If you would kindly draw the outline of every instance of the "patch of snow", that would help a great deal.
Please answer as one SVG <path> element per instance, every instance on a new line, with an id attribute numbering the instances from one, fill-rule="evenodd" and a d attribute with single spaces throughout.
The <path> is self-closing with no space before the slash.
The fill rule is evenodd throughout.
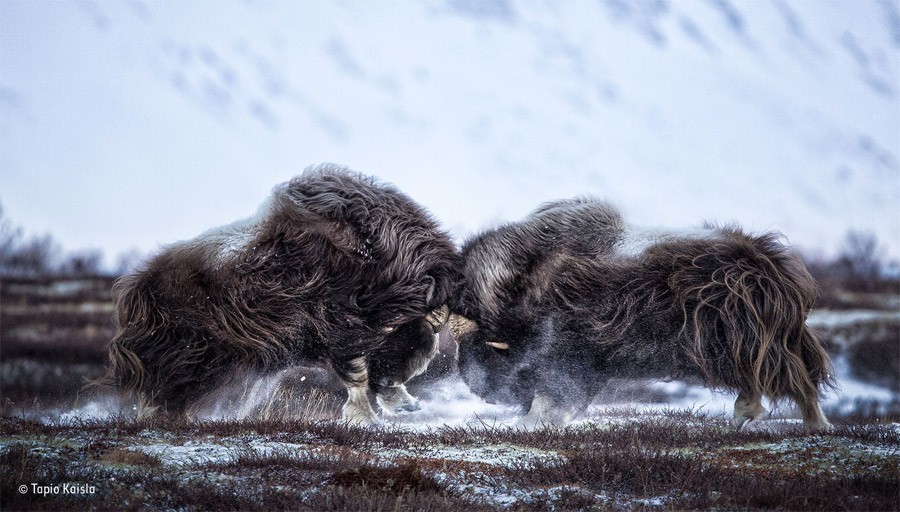
<path id="1" fill-rule="evenodd" d="M 55 296 L 65 296 L 72 295 L 79 292 L 91 290 L 96 284 L 90 280 L 63 280 L 61 281 L 55 281 L 50 287 L 50 295 Z"/>
<path id="2" fill-rule="evenodd" d="M 207 398 L 194 414 L 198 419 L 210 421 L 231 420 L 248 418 L 267 403 L 274 399 L 276 393 L 287 370 L 256 378 L 249 381 L 237 377 L 234 383 L 226 385 Z M 234 400 L 234 395 L 239 393 L 240 400 Z"/>
<path id="3" fill-rule="evenodd" d="M 644 506 L 649 507 L 661 507 L 665 505 L 669 498 L 668 496 L 657 496 L 657 497 L 637 499 L 634 500 L 634 503 Z"/>
<path id="4" fill-rule="evenodd" d="M 115 305 L 109 302 L 86 302 L 77 304 L 67 303 L 20 304 L 4 304 L 4 312 L 11 315 L 34 314 L 36 313 L 44 315 L 51 314 L 72 314 L 111 313 L 115 311 Z"/>
<path id="5" fill-rule="evenodd" d="M 833 310 L 824 309 L 812 311 L 807 320 L 807 325 L 812 328 L 831 329 L 850 326 L 859 323 L 888 322 L 900 322 L 900 311 L 855 310 Z"/>
<path id="6" fill-rule="evenodd" d="M 799 429 L 804 425 L 801 419 L 787 419 L 783 418 L 769 419 L 763 419 L 751 421 L 743 425 L 742 429 L 751 432 L 764 432 L 773 433 L 784 432 Z"/>
<path id="7" fill-rule="evenodd" d="M 795 460 L 798 454 L 803 454 L 797 464 L 810 466 L 809 469 L 818 468 L 817 471 L 833 472 L 842 470 L 846 467 L 854 466 L 854 471 L 866 471 L 857 463 L 873 457 L 878 458 L 900 458 L 900 447 L 888 444 L 850 442 L 837 437 L 828 437 L 811 436 L 802 438 L 786 439 L 771 443 L 759 443 L 730 447 L 730 451 L 763 451 L 778 454 L 780 458 L 787 460 Z M 803 460 L 810 454 L 814 454 L 814 462 L 811 466 Z"/>
<path id="8" fill-rule="evenodd" d="M 58 414 L 46 415 L 41 419 L 45 422 L 55 422 L 70 423 L 78 421 L 105 420 L 117 415 L 132 411 L 125 410 L 118 400 L 113 396 L 108 396 L 93 400 L 73 409 Z"/>
<path id="9" fill-rule="evenodd" d="M 736 394 L 717 391 L 703 386 L 691 384 L 673 379 L 672 381 L 657 381 L 650 384 L 650 388 L 668 393 L 675 398 L 665 403 L 659 404 L 635 404 L 639 409 L 647 411 L 658 411 L 674 409 L 681 410 L 689 410 L 699 413 L 707 414 L 712 417 L 730 417 L 731 415 Z"/>
<path id="10" fill-rule="evenodd" d="M 873 401 L 882 404 L 887 404 L 900 400 L 900 394 L 883 387 L 861 381 L 853 376 L 847 358 L 843 356 L 839 356 L 832 359 L 833 368 L 835 373 L 836 389 L 825 393 L 823 405 L 830 408 L 837 409 L 840 414 L 848 414 L 853 412 L 857 407 L 859 401 Z"/>
<path id="11" fill-rule="evenodd" d="M 544 489 L 544 493 L 552 500 L 555 501 L 561 499 L 564 493 L 573 493 L 590 495 L 594 501 L 601 503 L 611 503 L 612 499 L 604 493 L 598 494 L 589 491 L 576 486 L 568 485 L 562 485 Z"/>
<path id="12" fill-rule="evenodd" d="M 491 426 L 510 424 L 517 420 L 521 412 L 517 407 L 491 404 L 471 392 L 466 384 L 460 378 L 454 377 L 441 380 L 431 384 L 422 390 L 419 402 L 421 410 L 390 418 L 393 424 L 409 428 L 428 428 L 436 426 L 483 425 Z"/>
<path id="13" fill-rule="evenodd" d="M 248 442 L 231 438 L 211 438 L 207 441 L 190 440 L 180 445 L 169 443 L 155 443 L 131 447 L 157 458 L 165 465 L 180 466 L 195 464 L 226 463 L 234 460 L 243 453 L 249 451 L 254 455 L 261 457 L 271 456 L 277 453 L 310 453 L 310 445 L 279 442 L 254 439 Z"/>
<path id="14" fill-rule="evenodd" d="M 567 459 L 558 453 L 531 447 L 519 446 L 504 443 L 484 446 L 470 447 L 463 449 L 450 446 L 432 447 L 415 447 L 407 449 L 388 449 L 379 451 L 379 455 L 391 457 L 401 457 L 414 456 L 418 458 L 432 458 L 437 459 L 481 463 L 494 466 L 529 468 L 539 461 L 542 465 L 563 463 Z"/>
<path id="15" fill-rule="evenodd" d="M 164 465 L 171 465 L 182 466 L 199 463 L 210 463 L 225 462 L 234 458 L 234 448 L 211 442 L 188 441 L 181 445 L 177 445 L 166 443 L 156 443 L 132 448 L 158 458 Z"/>
<path id="16" fill-rule="evenodd" d="M 200 234 L 193 242 L 197 243 L 214 245 L 217 250 L 220 262 L 225 263 L 230 257 L 243 251 L 253 238 L 257 231 L 257 226 L 262 223 L 270 211 L 274 199 L 270 196 L 260 205 L 255 214 L 247 218 L 235 221 L 229 224 L 209 229 Z M 284 184 L 275 187 L 276 191 L 283 188 Z"/>
<path id="17" fill-rule="evenodd" d="M 462 483 L 451 476 L 445 474 L 441 474 L 442 479 L 437 481 L 443 483 L 463 496 L 471 497 L 479 501 L 483 501 L 494 506 L 507 508 L 521 501 L 532 501 L 531 495 L 523 490 L 510 489 L 509 486 L 497 481 L 495 477 L 475 472 L 466 475 L 468 479 Z M 485 485 L 474 483 L 474 481 L 483 482 L 496 485 Z"/>
<path id="18" fill-rule="evenodd" d="M 116 310 L 115 304 L 107 302 L 86 302 L 78 305 L 78 309 L 79 313 L 89 314 L 104 313 L 114 313 Z"/>

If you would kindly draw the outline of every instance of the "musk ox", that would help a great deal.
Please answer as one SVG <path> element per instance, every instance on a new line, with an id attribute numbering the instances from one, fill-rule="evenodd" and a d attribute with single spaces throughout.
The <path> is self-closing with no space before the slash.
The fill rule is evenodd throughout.
<path id="1" fill-rule="evenodd" d="M 798 255 L 780 242 L 776 234 L 751 235 L 736 227 L 707 227 L 683 232 L 636 228 L 626 225 L 615 208 L 597 199 L 585 198 L 545 204 L 525 219 L 481 234 L 467 241 L 462 248 L 464 284 L 451 304 L 450 328 L 459 341 L 459 372 L 473 391 L 490 401 L 520 404 L 528 409 L 526 423 L 565 423 L 586 407 L 598 390 L 612 377 L 699 378 L 711 387 L 738 391 L 733 418 L 738 428 L 766 413 L 760 398 L 790 398 L 798 404 L 807 427 L 829 427 L 818 401 L 820 387 L 831 385 L 829 360 L 820 338 L 804 324 L 816 294 L 815 284 Z"/>
<path id="2" fill-rule="evenodd" d="M 108 381 L 137 396 L 145 414 L 159 409 L 176 414 L 190 412 L 190 406 L 221 384 L 236 369 L 268 373 L 312 359 L 328 360 L 349 391 L 342 418 L 357 424 L 377 421 L 366 391 L 372 389 L 383 411 L 416 410 L 416 401 L 404 388 L 405 381 L 424 371 L 436 348 L 435 337 L 447 320 L 446 302 L 460 281 L 458 249 L 424 209 L 394 187 L 337 166 L 325 165 L 307 169 L 303 174 L 277 187 L 253 218 L 207 231 L 195 239 L 167 246 L 139 271 L 121 279 L 116 284 L 119 331 L 111 343 Z"/>

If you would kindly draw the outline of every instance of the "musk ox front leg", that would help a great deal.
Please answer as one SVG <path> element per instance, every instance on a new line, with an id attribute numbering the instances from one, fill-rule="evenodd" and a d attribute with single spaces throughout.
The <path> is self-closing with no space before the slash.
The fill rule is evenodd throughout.
<path id="1" fill-rule="evenodd" d="M 380 348 L 372 353 L 370 360 L 370 387 L 375 392 L 378 405 L 387 414 L 391 415 L 403 412 L 412 412 L 420 409 L 418 402 L 405 388 L 405 383 L 414 377 L 424 372 L 435 355 L 438 347 L 438 333 L 445 323 L 446 313 L 443 320 L 434 317 L 434 313 L 424 320 L 407 323 L 390 334 Z"/>
<path id="2" fill-rule="evenodd" d="M 572 421 L 577 413 L 576 408 L 557 399 L 546 393 L 536 392 L 527 414 L 521 419 L 519 423 L 526 428 L 536 428 L 544 426 L 565 426 Z"/>
<path id="3" fill-rule="evenodd" d="M 378 422 L 376 415 L 370 404 L 367 393 L 369 386 L 369 378 L 368 359 L 365 355 L 347 359 L 332 360 L 334 369 L 347 388 L 348 392 L 348 398 L 342 409 L 342 419 L 352 424 L 365 425 L 370 425 Z"/>
<path id="4" fill-rule="evenodd" d="M 524 427 L 531 428 L 546 426 L 566 426 L 587 409 L 593 398 L 605 382 L 602 378 L 591 379 L 584 374 L 576 374 L 554 373 L 541 379 L 535 392 L 527 414 L 519 421 Z M 550 368 L 543 368 L 542 372 L 547 372 Z"/>
<path id="5" fill-rule="evenodd" d="M 586 342 L 571 325 L 571 320 L 561 316 L 551 315 L 542 320 L 540 330 L 527 345 L 531 347 L 529 355 L 534 372 L 534 395 L 528 412 L 521 422 L 525 427 L 538 427 L 546 425 L 565 426 L 585 411 L 596 394 L 607 380 L 603 357 L 598 358 L 590 342 Z"/>
<path id="6" fill-rule="evenodd" d="M 381 409 L 385 414 L 392 415 L 408 412 L 414 412 L 421 409 L 416 398 L 409 394 L 404 384 L 399 384 L 395 386 L 379 386 L 376 395 L 376 401 Z"/>

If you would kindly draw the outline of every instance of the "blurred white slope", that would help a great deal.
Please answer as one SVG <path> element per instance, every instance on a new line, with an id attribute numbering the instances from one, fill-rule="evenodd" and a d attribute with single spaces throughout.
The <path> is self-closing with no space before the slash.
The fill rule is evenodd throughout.
<path id="1" fill-rule="evenodd" d="M 778 229 L 808 250 L 834 252 L 847 228 L 873 230 L 895 258 L 900 256 L 900 21 L 896 1 L 643 1 L 525 2 L 449 0 L 422 2 L 5 2 L 0 5 L 0 195 L 8 216 L 36 231 L 51 231 L 68 247 L 100 246 L 113 254 L 135 245 L 145 250 L 251 214 L 270 188 L 314 162 L 336 161 L 394 183 L 428 207 L 459 238 L 499 221 L 518 219 L 544 200 L 590 193 L 618 202 L 633 223 L 684 226 L 707 220 L 737 221 L 753 230 Z"/>

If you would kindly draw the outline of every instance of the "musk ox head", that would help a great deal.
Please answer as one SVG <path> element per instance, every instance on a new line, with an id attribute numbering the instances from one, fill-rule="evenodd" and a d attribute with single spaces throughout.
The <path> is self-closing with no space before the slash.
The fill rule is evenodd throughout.
<path id="1" fill-rule="evenodd" d="M 542 360 L 546 351 L 548 326 L 553 323 L 553 311 L 543 306 L 542 302 L 563 260 L 574 255 L 600 255 L 610 252 L 624 224 L 618 212 L 605 202 L 587 197 L 544 204 L 520 222 L 507 224 L 475 236 L 462 245 L 463 285 L 451 304 L 450 331 L 459 342 L 459 372 L 473 392 L 492 402 L 520 404 L 527 408 L 533 398 L 537 375 L 548 364 Z"/>
<path id="2" fill-rule="evenodd" d="M 375 421 L 365 389 L 374 390 L 386 411 L 409 408 L 415 405 L 402 383 L 423 370 L 434 351 L 434 336 L 446 320 L 445 304 L 459 282 L 459 258 L 453 243 L 423 208 L 392 186 L 334 165 L 313 167 L 290 181 L 276 187 L 271 197 L 252 218 L 205 232 L 195 239 L 170 245 L 149 261 L 143 269 L 120 280 L 117 286 L 120 331 L 111 344 L 111 381 L 141 396 L 148 405 L 180 413 L 199 396 L 213 389 L 234 368 L 246 368 L 259 372 L 272 371 L 312 358 L 327 358 L 351 392 L 344 414 L 347 419 L 364 423 Z"/>
<path id="3" fill-rule="evenodd" d="M 608 204 L 588 198 L 545 205 L 520 223 L 506 225 L 471 239 L 463 247 L 464 286 L 452 306 L 455 313 L 449 323 L 460 336 L 460 373 L 474 391 L 489 399 L 527 404 L 531 420 L 563 422 L 583 408 L 606 381 L 614 377 L 701 377 L 709 386 L 739 391 L 734 420 L 741 425 L 764 414 L 760 398 L 789 398 L 797 402 L 808 425 L 816 427 L 828 426 L 818 404 L 818 388 L 829 383 L 830 366 L 821 341 L 804 323 L 815 298 L 815 284 L 797 254 L 771 234 L 754 236 L 732 227 L 680 231 L 628 227 Z"/>

